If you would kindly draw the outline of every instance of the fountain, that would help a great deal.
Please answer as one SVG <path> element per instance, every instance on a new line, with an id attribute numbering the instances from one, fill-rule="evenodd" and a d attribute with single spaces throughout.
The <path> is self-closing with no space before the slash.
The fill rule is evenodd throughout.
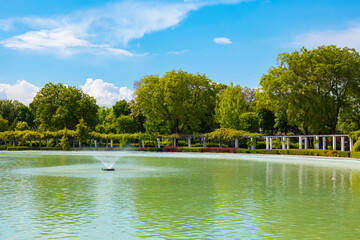
<path id="1" fill-rule="evenodd" d="M 117 156 L 106 155 L 96 156 L 97 155 L 93 156 L 98 160 L 102 162 L 105 167 L 106 168 L 102 168 L 103 171 L 115 171 L 115 169 L 113 167 L 116 162 L 118 158 Z"/>

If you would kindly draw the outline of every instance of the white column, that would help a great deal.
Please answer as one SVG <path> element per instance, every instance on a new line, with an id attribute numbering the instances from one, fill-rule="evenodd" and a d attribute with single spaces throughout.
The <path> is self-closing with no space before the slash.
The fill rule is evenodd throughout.
<path id="1" fill-rule="evenodd" d="M 323 137 L 323 150 L 326 150 L 326 137 Z"/>
<path id="2" fill-rule="evenodd" d="M 252 139 L 252 145 L 251 150 L 256 150 L 256 138 L 254 137 L 250 138 Z"/>
<path id="3" fill-rule="evenodd" d="M 47 137 L 46 142 L 46 147 L 49 147 L 49 139 Z"/>
<path id="4" fill-rule="evenodd" d="M 206 147 L 206 137 L 204 137 L 203 140 L 203 147 Z"/>
<path id="5" fill-rule="evenodd" d="M 315 136 L 315 149 L 319 149 L 319 136 Z"/>
<path id="6" fill-rule="evenodd" d="M 305 137 L 305 149 L 308 149 L 308 137 Z"/>
<path id="7" fill-rule="evenodd" d="M 97 140 L 94 141 L 95 148 L 97 148 Z"/>
<path id="8" fill-rule="evenodd" d="M 270 149 L 273 149 L 273 138 L 268 139 L 270 140 Z"/>
<path id="9" fill-rule="evenodd" d="M 191 147 L 191 137 L 188 137 L 188 147 Z"/>
<path id="10" fill-rule="evenodd" d="M 32 147 L 32 139 L 30 139 L 30 147 Z"/>
<path id="11" fill-rule="evenodd" d="M 173 145 L 173 147 L 176 147 L 176 138 L 174 138 L 172 139 Z"/>
<path id="12" fill-rule="evenodd" d="M 269 149 L 269 137 L 264 138 L 266 139 L 266 149 Z"/>
<path id="13" fill-rule="evenodd" d="M 235 148 L 239 148 L 239 140 L 236 136 L 235 141 Z"/>
<path id="14" fill-rule="evenodd" d="M 341 151 L 345 151 L 345 137 L 341 137 Z"/>
<path id="15" fill-rule="evenodd" d="M 332 138 L 332 150 L 336 150 L 336 138 L 334 135 Z"/>
<path id="16" fill-rule="evenodd" d="M 299 137 L 299 149 L 302 149 L 302 137 Z"/>
<path id="17" fill-rule="evenodd" d="M 81 141 L 79 139 L 79 148 L 81 148 Z"/>
<path id="18" fill-rule="evenodd" d="M 285 137 L 281 137 L 282 150 L 283 149 L 287 148 L 285 146 Z"/>
<path id="19" fill-rule="evenodd" d="M 15 141 L 13 141 L 13 147 L 15 147 Z"/>
<path id="20" fill-rule="evenodd" d="M 113 148 L 113 138 L 112 140 L 111 138 L 110 143 L 111 148 Z"/>
<path id="21" fill-rule="evenodd" d="M 290 138 L 288 138 L 290 137 L 286 138 L 287 144 L 287 149 L 290 149 Z"/>
<path id="22" fill-rule="evenodd" d="M 352 151 L 353 145 L 353 140 L 354 139 L 350 138 L 349 139 L 350 148 L 349 146 L 350 150 L 351 151 Z"/>
<path id="23" fill-rule="evenodd" d="M 145 146 L 145 142 L 146 141 L 142 140 L 142 145 L 143 149 Z"/>
<path id="24" fill-rule="evenodd" d="M 160 138 L 157 138 L 157 148 L 161 148 L 161 142 Z"/>

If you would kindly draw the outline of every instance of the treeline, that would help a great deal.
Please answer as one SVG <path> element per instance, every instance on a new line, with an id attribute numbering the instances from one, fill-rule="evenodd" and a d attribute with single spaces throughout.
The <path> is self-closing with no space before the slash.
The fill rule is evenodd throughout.
<path id="1" fill-rule="evenodd" d="M 163 76 L 149 75 L 135 82 L 135 98 L 131 101 L 120 100 L 109 108 L 97 106 L 95 99 L 75 87 L 48 83 L 38 92 L 29 106 L 10 100 L 0 100 L 0 131 L 27 130 L 36 131 L 40 133 L 62 131 L 66 128 L 69 131 L 76 131 L 79 123 L 87 127 L 89 132 L 104 134 L 146 133 L 151 134 L 185 134 L 208 133 L 220 128 L 226 128 L 270 135 L 282 133 L 311 134 L 348 133 L 360 129 L 360 54 L 353 49 L 330 46 L 322 46 L 312 50 L 302 49 L 289 53 L 281 53 L 277 59 L 278 64 L 270 69 L 261 78 L 258 89 L 251 89 L 232 84 L 226 85 L 211 81 L 207 76 L 199 74 L 191 74 L 181 70 L 167 72 Z"/>

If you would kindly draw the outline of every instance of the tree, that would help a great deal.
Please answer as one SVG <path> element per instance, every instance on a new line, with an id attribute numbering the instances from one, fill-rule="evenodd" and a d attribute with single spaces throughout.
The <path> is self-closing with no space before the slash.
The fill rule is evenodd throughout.
<path id="1" fill-rule="evenodd" d="M 0 115 L 1 115 L 3 119 L 7 120 L 8 122 L 9 127 L 12 129 L 14 128 L 16 124 L 16 120 L 18 113 L 18 107 L 23 104 L 15 100 L 0 100 Z"/>
<path id="2" fill-rule="evenodd" d="M 116 117 L 117 119 L 120 116 L 124 115 L 126 116 L 130 114 L 131 113 L 130 104 L 125 100 L 120 100 L 116 102 L 113 107 L 113 110 Z"/>
<path id="3" fill-rule="evenodd" d="M 129 116 L 121 115 L 123 116 L 117 117 L 115 125 L 116 133 L 122 134 L 120 133 L 133 133 L 137 132 L 137 124 L 133 117 Z"/>
<path id="4" fill-rule="evenodd" d="M 70 149 L 70 145 L 67 134 L 67 130 L 65 127 L 64 132 L 59 144 L 62 150 L 64 151 L 68 151 Z"/>
<path id="5" fill-rule="evenodd" d="M 306 134 L 311 133 L 334 133 L 338 131 L 338 122 L 340 114 L 343 110 L 347 109 L 351 102 L 350 100 L 357 97 L 360 92 L 360 55 L 354 49 L 344 48 L 338 48 L 335 46 L 322 46 L 313 50 L 309 50 L 302 48 L 298 51 L 280 54 L 278 58 L 279 63 L 277 67 L 273 67 L 261 78 L 259 95 L 261 104 L 275 113 L 275 117 L 279 113 L 284 112 L 289 125 L 295 125 Z"/>
<path id="6" fill-rule="evenodd" d="M 254 96 L 253 91 L 247 88 L 242 88 L 238 85 L 234 86 L 231 82 L 228 87 L 222 91 L 218 98 L 216 110 L 215 109 L 216 114 L 215 116 L 217 121 L 219 122 L 221 128 L 242 129 L 240 123 L 240 116 L 244 113 L 251 110 L 251 105 L 254 99 L 253 96 Z"/>
<path id="7" fill-rule="evenodd" d="M 16 127 L 15 129 L 20 131 L 29 130 L 30 130 L 30 128 L 28 124 L 26 123 L 28 122 L 23 121 L 19 121 L 18 123 L 17 121 Z"/>
<path id="8" fill-rule="evenodd" d="M 239 116 L 239 123 L 240 129 L 245 131 L 254 133 L 255 132 L 259 132 L 259 116 L 254 112 L 245 112 Z"/>
<path id="9" fill-rule="evenodd" d="M 21 104 L 16 107 L 17 114 L 16 121 L 19 122 L 26 122 L 30 128 L 34 127 L 34 114 L 32 110 L 28 107 L 22 104 Z"/>
<path id="10" fill-rule="evenodd" d="M 8 130 L 8 120 L 2 118 L 0 114 L 0 132 L 3 132 Z"/>
<path id="11" fill-rule="evenodd" d="M 31 105 L 35 110 L 35 120 L 40 126 L 40 128 L 50 130 L 60 130 L 66 128 L 74 130 L 80 119 L 83 119 L 84 121 L 91 129 L 95 127 L 98 121 L 97 112 L 98 114 L 98 107 L 96 104 L 96 100 L 75 87 L 66 86 L 60 83 L 59 84 L 47 83 L 36 95 Z"/>
<path id="12" fill-rule="evenodd" d="M 185 133 L 208 132 L 214 127 L 214 114 L 216 102 L 216 95 L 221 89 L 218 84 L 214 83 L 204 75 L 194 75 L 181 70 L 177 71 L 173 70 L 164 74 L 161 78 L 155 75 L 145 76 L 139 81 L 135 82 L 135 93 L 137 106 L 146 118 L 145 127 L 148 132 L 173 133 Z"/>

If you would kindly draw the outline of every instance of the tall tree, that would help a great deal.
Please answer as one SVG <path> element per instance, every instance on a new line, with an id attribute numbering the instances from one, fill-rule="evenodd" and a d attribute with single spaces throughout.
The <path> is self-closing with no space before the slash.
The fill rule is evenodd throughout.
<path id="1" fill-rule="evenodd" d="M 238 85 L 234 86 L 231 82 L 228 87 L 222 91 L 217 100 L 216 115 L 215 114 L 216 119 L 219 123 L 221 128 L 230 128 L 240 130 L 246 130 L 241 128 L 241 123 L 240 116 L 244 113 L 251 111 L 251 106 L 254 99 L 254 95 L 253 91 L 247 88 L 243 88 Z"/>
<path id="2" fill-rule="evenodd" d="M 147 131 L 165 133 L 192 133 L 210 131 L 214 126 L 214 113 L 216 101 L 216 96 L 220 89 L 219 85 L 211 81 L 204 75 L 198 74 L 194 75 L 181 70 L 177 71 L 173 70 L 165 74 L 161 77 L 154 75 L 146 76 L 135 83 L 136 90 L 135 94 L 137 107 L 139 107 L 146 118 L 145 126 Z"/>
<path id="3" fill-rule="evenodd" d="M 35 110 L 35 120 L 40 126 L 40 128 L 48 130 L 60 130 L 66 128 L 71 130 L 75 130 L 76 126 L 79 122 L 80 119 L 83 119 L 85 124 L 90 128 L 94 128 L 98 121 L 98 115 L 97 117 L 98 107 L 96 104 L 96 100 L 75 87 L 67 86 L 60 83 L 59 84 L 47 83 L 36 95 L 31 105 Z"/>
<path id="4" fill-rule="evenodd" d="M 321 46 L 315 49 L 309 50 L 302 48 L 298 51 L 280 54 L 278 58 L 279 63 L 277 67 L 272 67 L 261 79 L 260 84 L 261 88 L 259 92 L 262 104 L 266 105 L 269 109 L 274 111 L 276 116 L 278 112 L 284 112 L 290 125 L 294 125 L 300 128 L 305 134 L 310 133 L 334 133 L 338 131 L 338 121 L 341 112 L 351 104 L 350 99 L 354 98 L 360 94 L 360 54 L 353 49 L 345 48 L 338 48 L 335 46 Z"/>

